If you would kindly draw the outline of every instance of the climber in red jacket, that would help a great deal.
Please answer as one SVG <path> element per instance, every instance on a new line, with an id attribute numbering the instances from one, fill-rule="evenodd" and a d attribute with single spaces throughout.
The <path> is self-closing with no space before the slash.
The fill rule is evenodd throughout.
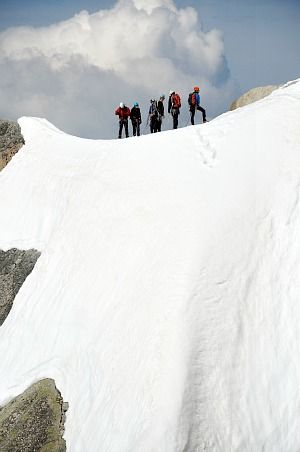
<path id="1" fill-rule="evenodd" d="M 122 137 L 122 133 L 123 127 L 124 126 L 126 138 L 129 136 L 128 127 L 128 120 L 130 116 L 131 111 L 130 110 L 122 101 L 119 106 L 115 111 L 115 115 L 118 115 L 119 117 L 119 134 L 118 138 L 120 138 Z"/>

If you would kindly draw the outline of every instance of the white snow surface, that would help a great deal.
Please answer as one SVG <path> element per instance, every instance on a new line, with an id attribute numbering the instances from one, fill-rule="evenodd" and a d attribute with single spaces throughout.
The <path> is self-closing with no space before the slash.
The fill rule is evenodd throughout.
<path id="1" fill-rule="evenodd" d="M 0 174 L 0 248 L 39 249 L 42 256 L 16 296 L 12 310 L 0 330 L 0 406 L 43 377 L 53 378 L 65 401 L 69 402 L 65 434 L 68 452 L 232 452 L 296 452 L 300 449 L 300 79 L 282 87 L 263 100 L 225 114 L 206 124 L 141 137 L 110 141 L 82 139 L 65 134 L 44 119 L 23 117 L 19 120 L 26 144 Z"/>

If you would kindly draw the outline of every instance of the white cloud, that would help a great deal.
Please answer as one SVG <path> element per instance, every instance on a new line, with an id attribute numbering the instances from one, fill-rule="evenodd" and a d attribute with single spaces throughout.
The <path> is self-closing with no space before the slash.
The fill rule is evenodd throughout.
<path id="1" fill-rule="evenodd" d="M 45 116 L 59 127 L 69 132 L 94 137 L 115 137 L 116 119 L 113 115 L 115 106 L 122 100 L 130 104 L 136 100 L 144 104 L 145 113 L 150 98 L 169 91 L 170 87 L 180 91 L 184 101 L 194 84 L 202 86 L 202 101 L 209 115 L 213 115 L 230 103 L 232 86 L 226 64 L 222 34 L 217 30 L 204 32 L 196 11 L 190 7 L 178 9 L 172 0 L 119 0 L 111 9 L 99 11 L 93 14 L 83 11 L 68 20 L 43 28 L 22 27 L 12 28 L 0 33 L 0 63 L 2 67 L 0 85 L 1 117 L 7 113 L 12 117 L 26 114 Z M 186 123 L 187 113 L 186 107 L 182 116 L 182 125 Z M 20 75 L 16 76 L 16 69 Z"/>

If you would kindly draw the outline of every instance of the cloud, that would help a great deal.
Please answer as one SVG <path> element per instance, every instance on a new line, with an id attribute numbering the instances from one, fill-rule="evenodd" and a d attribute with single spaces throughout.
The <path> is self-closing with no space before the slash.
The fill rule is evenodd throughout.
<path id="1" fill-rule="evenodd" d="M 24 115 L 45 116 L 58 127 L 70 133 L 93 138 L 109 138 L 115 136 L 117 127 L 114 110 L 121 100 L 130 105 L 137 99 L 144 107 L 145 118 L 149 100 L 172 88 L 180 92 L 184 101 L 192 87 L 196 84 L 202 87 L 202 101 L 210 117 L 216 114 L 232 101 L 233 87 L 224 52 L 224 44 L 219 30 L 204 32 L 196 10 L 190 7 L 179 9 L 172 0 L 119 0 L 111 9 L 101 10 L 93 14 L 83 11 L 68 20 L 42 28 L 24 27 L 9 28 L 0 34 L 0 66 L 1 70 L 0 91 L 0 116 L 13 118 Z M 187 106 L 182 110 L 181 123 L 185 126 L 188 116 Z"/>

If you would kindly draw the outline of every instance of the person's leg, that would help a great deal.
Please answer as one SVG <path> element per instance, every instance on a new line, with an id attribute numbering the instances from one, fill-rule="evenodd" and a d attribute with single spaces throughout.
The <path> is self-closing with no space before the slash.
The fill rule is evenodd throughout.
<path id="1" fill-rule="evenodd" d="M 137 124 L 136 128 L 137 126 L 137 136 L 140 136 L 140 123 L 138 119 Z"/>
<path id="2" fill-rule="evenodd" d="M 150 129 L 151 133 L 154 133 L 154 122 L 153 117 L 151 117 L 150 122 Z"/>
<path id="3" fill-rule="evenodd" d="M 136 135 L 137 124 L 135 120 L 133 120 L 132 123 L 133 132 L 133 136 L 137 136 Z"/>
<path id="4" fill-rule="evenodd" d="M 160 119 L 158 119 L 157 124 L 157 131 L 160 132 L 161 132 L 162 120 Z"/>
<path id="5" fill-rule="evenodd" d="M 178 125 L 178 112 L 176 112 L 178 111 L 174 112 L 173 121 L 173 128 L 176 129 L 177 129 Z"/>
<path id="6" fill-rule="evenodd" d="M 197 107 L 199 111 L 201 111 L 203 119 L 203 123 L 206 122 L 206 113 L 205 109 L 200 106 Z"/>
<path id="7" fill-rule="evenodd" d="M 125 128 L 125 133 L 127 139 L 129 137 L 128 124 L 128 120 L 125 120 L 124 124 Z"/>
<path id="8" fill-rule="evenodd" d="M 123 122 L 122 118 L 121 120 L 120 118 L 119 125 L 119 134 L 118 138 L 121 138 L 122 136 Z"/>
<path id="9" fill-rule="evenodd" d="M 191 108 L 190 110 L 191 116 L 191 124 L 194 125 L 195 110 L 195 108 Z"/>
<path id="10" fill-rule="evenodd" d="M 176 115 L 174 111 L 175 110 L 171 110 L 171 113 L 173 121 L 173 129 L 177 128 L 176 127 L 176 121 L 175 117 Z"/>

